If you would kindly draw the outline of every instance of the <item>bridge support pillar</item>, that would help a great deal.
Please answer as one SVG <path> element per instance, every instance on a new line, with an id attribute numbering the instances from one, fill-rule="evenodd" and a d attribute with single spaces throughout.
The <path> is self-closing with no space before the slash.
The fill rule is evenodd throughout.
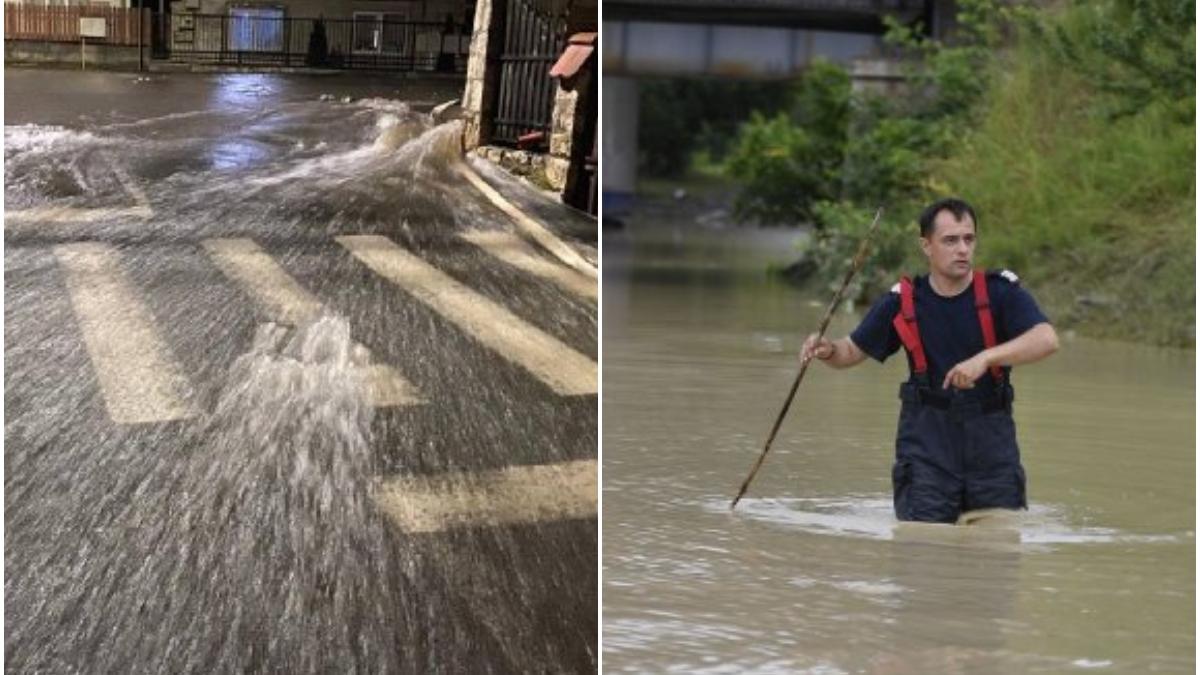
<path id="1" fill-rule="evenodd" d="M 621 217 L 632 208 L 637 175 L 639 102 L 637 81 L 631 77 L 603 76 L 603 116 L 605 129 L 602 135 L 602 156 L 601 167 L 603 192 L 602 201 L 606 216 Z"/>

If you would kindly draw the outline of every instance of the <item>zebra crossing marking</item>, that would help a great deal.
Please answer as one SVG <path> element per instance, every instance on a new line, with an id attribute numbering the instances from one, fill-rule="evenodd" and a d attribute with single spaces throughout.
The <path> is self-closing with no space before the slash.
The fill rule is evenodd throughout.
<path id="1" fill-rule="evenodd" d="M 128 424 L 169 421 L 193 416 L 196 411 L 187 401 L 189 382 L 166 344 L 156 331 L 152 315 L 140 300 L 120 267 L 119 253 L 114 247 L 99 243 L 73 243 L 54 246 L 53 253 L 66 274 L 67 288 L 111 419 L 118 423 Z"/>
<path id="2" fill-rule="evenodd" d="M 202 244 L 222 272 L 248 290 L 249 294 L 275 319 L 295 326 L 317 318 L 323 310 L 323 304 L 302 286 L 251 239 L 247 238 L 206 239 Z M 375 407 L 386 407 L 424 403 L 417 389 L 397 369 L 385 364 L 366 365 L 367 400 Z"/>
<path id="3" fill-rule="evenodd" d="M 597 297 L 597 280 L 579 273 L 576 269 L 553 263 L 538 254 L 520 237 L 507 231 L 474 229 L 458 234 L 461 238 L 480 248 L 503 262 L 535 275 L 548 279 L 567 291 L 586 298 L 593 299 Z"/>
<path id="4" fill-rule="evenodd" d="M 583 258 L 577 251 L 568 245 L 540 223 L 524 213 L 479 176 L 467 163 L 456 164 L 456 170 L 464 177 L 492 203 L 509 216 L 518 227 L 539 245 L 570 267 L 594 279 L 598 277 L 596 267 Z"/>
<path id="5" fill-rule="evenodd" d="M 264 251 L 250 238 L 222 238 L 204 240 L 202 245 L 223 273 L 247 289 L 254 299 L 275 319 L 294 325 L 301 324 L 318 317 L 323 307 L 318 300 L 289 275 Z"/>
<path id="6" fill-rule="evenodd" d="M 479 473 L 456 472 L 429 477 L 400 477 L 384 480 L 374 498 L 381 510 L 407 533 L 432 533 L 454 528 L 485 525 L 489 526 L 596 517 L 597 511 L 598 487 L 597 460 L 578 460 L 545 465 L 515 466 Z"/>
<path id="7" fill-rule="evenodd" d="M 481 343 L 507 359 L 523 367 L 558 393 L 566 396 L 597 393 L 597 363 L 517 317 L 503 307 L 460 283 L 381 235 L 347 235 L 335 239 L 369 268 L 413 295 Z"/>
<path id="8" fill-rule="evenodd" d="M 39 206 L 20 210 L 4 211 L 4 220 L 6 224 L 51 223 L 71 223 L 123 219 L 132 219 L 145 220 L 151 218 L 154 212 L 148 207 L 143 206 L 129 207 L 107 207 L 89 208 L 58 206 Z"/>

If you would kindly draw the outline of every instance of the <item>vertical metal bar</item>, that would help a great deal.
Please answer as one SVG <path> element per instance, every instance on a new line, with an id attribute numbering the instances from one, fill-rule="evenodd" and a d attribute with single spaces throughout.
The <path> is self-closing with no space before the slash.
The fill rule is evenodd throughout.
<path id="1" fill-rule="evenodd" d="M 520 88 L 518 93 L 517 124 L 513 131 L 513 139 L 519 139 L 526 125 L 531 94 L 530 62 L 529 58 L 533 39 L 533 34 L 536 29 L 535 22 L 530 15 L 528 3 L 523 3 L 522 29 L 520 59 L 519 63 L 520 73 Z"/>
<path id="2" fill-rule="evenodd" d="M 508 99 L 505 113 L 504 140 L 509 140 L 513 138 L 513 120 L 517 114 L 517 106 L 520 88 L 520 63 L 518 59 L 521 49 L 522 5 L 521 0 L 512 0 L 513 8 L 510 19 L 512 23 L 512 39 L 506 48 L 509 58 L 506 74 L 509 80 Z"/>
<path id="3" fill-rule="evenodd" d="M 545 131 L 546 109 L 548 99 L 547 76 L 547 55 L 553 50 L 553 37 L 552 18 L 547 16 L 538 15 L 538 33 L 536 43 L 536 57 L 531 60 L 531 76 L 536 97 L 531 100 L 530 121 L 530 131 Z"/>
<path id="4" fill-rule="evenodd" d="M 534 114 L 537 121 L 537 130 L 544 131 L 548 130 L 548 109 L 550 98 L 550 80 L 548 76 L 549 64 L 556 47 L 556 26 L 553 16 L 546 16 L 540 21 L 541 29 L 539 36 L 538 48 L 539 56 L 534 62 L 534 75 L 537 85 L 538 97 Z"/>
<path id="5" fill-rule="evenodd" d="M 515 19 L 515 5 L 517 0 L 511 0 L 504 18 L 504 42 L 500 50 L 500 84 L 493 113 L 493 123 L 492 138 L 503 138 L 505 134 L 505 129 L 503 121 L 507 114 L 508 102 L 508 90 L 511 85 L 509 54 L 512 50 L 513 38 L 513 26 Z"/>
<path id="6" fill-rule="evenodd" d="M 541 51 L 540 46 L 542 30 L 541 18 L 530 2 L 527 6 L 528 16 L 528 38 L 525 61 L 524 62 L 526 95 L 524 97 L 522 116 L 522 127 L 518 132 L 518 136 L 531 130 L 533 126 L 532 121 L 535 116 L 535 111 L 537 106 L 536 99 L 539 95 L 536 76 L 537 68 L 537 59 Z"/>
<path id="7" fill-rule="evenodd" d="M 544 50 L 545 28 L 543 18 L 540 14 L 536 12 L 531 3 L 530 8 L 530 36 L 529 57 L 526 63 L 527 85 L 530 95 L 526 96 L 525 127 L 522 131 L 528 133 L 535 130 L 541 91 L 540 83 L 537 76 L 540 64 L 540 57 Z"/>
<path id="8" fill-rule="evenodd" d="M 538 76 L 540 69 L 542 55 L 545 49 L 546 29 L 544 18 L 541 14 L 531 12 L 531 25 L 532 31 L 531 42 L 527 64 L 528 87 L 530 94 L 527 98 L 526 106 L 526 127 L 523 131 L 527 133 L 538 130 L 541 115 L 539 110 L 542 96 L 542 89 L 540 80 Z"/>
<path id="9" fill-rule="evenodd" d="M 508 103 L 505 117 L 506 121 L 504 127 L 504 140 L 509 141 L 514 138 L 515 120 L 519 114 L 519 105 L 521 94 L 521 66 L 520 55 L 522 51 L 523 24 L 522 4 L 520 0 L 513 0 L 514 8 L 512 18 L 513 26 L 513 39 L 507 50 L 509 58 L 507 74 L 509 78 Z"/>
<path id="10" fill-rule="evenodd" d="M 542 80 L 545 94 L 542 109 L 543 124 L 547 132 L 547 143 L 553 126 L 553 109 L 558 83 L 549 76 L 549 70 L 557 56 L 562 50 L 563 45 L 561 44 L 564 31 L 559 19 L 556 15 L 551 20 L 549 28 L 550 32 L 548 44 L 549 52 L 542 62 L 539 76 Z"/>
<path id="11" fill-rule="evenodd" d="M 510 54 L 509 73 L 510 77 L 509 104 L 506 116 L 505 136 L 506 140 L 513 140 L 517 134 L 515 130 L 516 126 L 515 120 L 519 117 L 519 108 L 522 87 L 521 76 L 522 63 L 520 57 L 523 51 L 524 16 L 523 12 L 524 6 L 521 0 L 513 0 L 515 5 L 512 46 L 508 49 Z"/>
<path id="12" fill-rule="evenodd" d="M 542 24 L 542 33 L 539 39 L 539 56 L 535 63 L 535 76 L 538 87 L 539 96 L 535 112 L 540 130 L 544 131 L 548 130 L 549 110 L 551 96 L 550 85 L 551 81 L 548 76 L 549 66 L 557 44 L 557 27 L 554 15 L 544 17 Z"/>
<path id="13" fill-rule="evenodd" d="M 518 66 L 520 72 L 516 111 L 516 123 L 512 131 L 512 137 L 514 141 L 520 138 L 526 124 L 530 99 L 532 92 L 530 88 L 529 56 L 531 52 L 532 37 L 536 27 L 530 15 L 528 3 L 521 2 L 521 35 L 519 41 L 520 45 Z"/>

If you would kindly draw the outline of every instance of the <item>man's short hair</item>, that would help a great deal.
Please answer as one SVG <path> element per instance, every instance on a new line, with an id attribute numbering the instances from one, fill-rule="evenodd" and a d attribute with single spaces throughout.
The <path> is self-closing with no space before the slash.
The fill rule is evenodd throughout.
<path id="1" fill-rule="evenodd" d="M 937 201 L 926 207 L 919 217 L 919 221 L 921 236 L 927 238 L 931 235 L 934 229 L 934 220 L 940 211 L 949 210 L 959 222 L 968 214 L 978 230 L 978 220 L 972 207 L 966 201 L 956 198 L 946 198 Z"/>

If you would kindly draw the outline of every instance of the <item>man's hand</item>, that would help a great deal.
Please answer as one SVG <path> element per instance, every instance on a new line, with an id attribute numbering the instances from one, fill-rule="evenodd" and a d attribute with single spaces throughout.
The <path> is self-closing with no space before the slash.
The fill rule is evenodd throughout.
<path id="1" fill-rule="evenodd" d="M 810 361 L 814 358 L 824 361 L 829 359 L 835 354 L 836 350 L 835 346 L 832 341 L 826 338 L 818 338 L 817 334 L 810 334 L 805 341 L 800 354 L 802 363 Z"/>
<path id="2" fill-rule="evenodd" d="M 969 359 L 958 364 L 948 372 L 942 385 L 943 389 L 953 386 L 959 389 L 970 389 L 974 387 L 976 381 L 988 370 L 989 366 L 985 351 Z"/>

